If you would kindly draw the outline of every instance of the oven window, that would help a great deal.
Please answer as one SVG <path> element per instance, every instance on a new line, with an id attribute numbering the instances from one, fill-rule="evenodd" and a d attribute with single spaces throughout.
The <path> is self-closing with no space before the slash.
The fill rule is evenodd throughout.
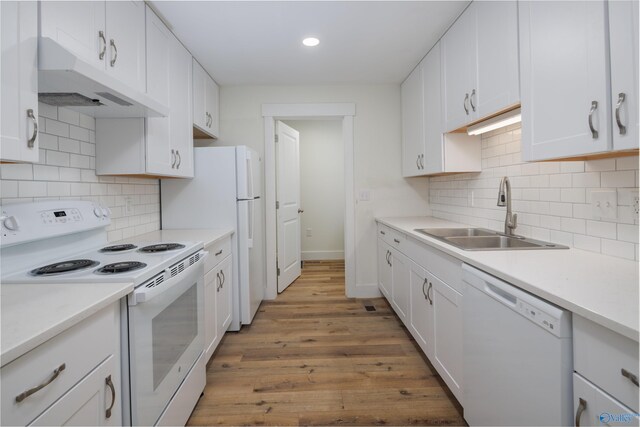
<path id="1" fill-rule="evenodd" d="M 153 348 L 153 375 L 154 391 L 158 387 L 197 335 L 198 329 L 197 282 L 161 312 L 152 320 Z"/>

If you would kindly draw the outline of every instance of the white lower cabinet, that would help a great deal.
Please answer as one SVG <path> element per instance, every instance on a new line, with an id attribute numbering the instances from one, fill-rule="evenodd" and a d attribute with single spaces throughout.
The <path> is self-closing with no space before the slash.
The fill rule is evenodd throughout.
<path id="1" fill-rule="evenodd" d="M 621 425 L 630 426 L 639 426 L 639 418 L 635 415 L 635 411 L 627 407 L 578 374 L 574 372 L 573 379 L 574 409 L 576 426 L 604 426 L 602 425 L 615 426 Z"/>
<path id="2" fill-rule="evenodd" d="M 391 285 L 392 277 L 391 264 L 389 260 L 390 254 L 391 256 L 390 248 L 382 239 L 378 239 L 378 286 L 383 295 L 390 301 L 392 297 L 391 292 Z"/>
<path id="3" fill-rule="evenodd" d="M 232 294 L 233 272 L 233 259 L 230 253 L 230 237 L 226 237 L 222 241 L 213 243 L 205 248 L 209 251 L 211 263 L 207 262 L 207 270 L 205 274 L 204 300 L 205 310 L 204 322 L 205 326 L 205 361 L 208 361 L 215 351 L 225 333 L 229 327 L 232 319 Z M 219 256 L 225 256 L 221 261 L 216 258 Z"/>
<path id="4" fill-rule="evenodd" d="M 411 307 L 410 312 L 410 330 L 416 341 L 428 358 L 432 359 L 434 352 L 434 322 L 433 315 L 434 309 L 432 296 L 433 285 L 429 281 L 429 277 L 428 272 L 411 260 L 410 265 L 410 303 Z"/>
<path id="5" fill-rule="evenodd" d="M 233 280 L 232 261 L 231 255 L 220 263 L 219 270 L 220 275 L 219 288 L 217 288 L 216 307 L 218 334 L 222 337 L 229 327 L 232 319 L 232 284 Z"/>
<path id="6" fill-rule="evenodd" d="M 122 425 L 122 405 L 120 355 L 120 316 L 119 302 L 105 308 L 2 367 L 0 373 L 1 425 Z"/>
<path id="7" fill-rule="evenodd" d="M 390 255 L 392 278 L 392 304 L 397 314 L 406 326 L 409 319 L 409 311 L 410 307 L 409 302 L 409 263 L 410 263 L 409 259 L 395 249 L 391 249 L 391 257 Z"/>

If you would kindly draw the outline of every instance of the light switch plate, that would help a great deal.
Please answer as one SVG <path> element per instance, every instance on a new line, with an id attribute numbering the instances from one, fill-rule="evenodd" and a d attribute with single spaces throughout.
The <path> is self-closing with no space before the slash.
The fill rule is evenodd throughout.
<path id="1" fill-rule="evenodd" d="M 361 201 L 370 201 L 371 199 L 371 190 L 367 189 L 360 189 L 359 191 L 358 200 Z"/>
<path id="2" fill-rule="evenodd" d="M 616 190 L 600 190 L 600 191 L 591 191 L 591 197 L 592 215 L 594 219 L 610 219 L 614 220 L 617 219 L 617 194 Z"/>
<path id="3" fill-rule="evenodd" d="M 126 196 L 124 197 L 125 205 L 125 214 L 128 215 L 133 215 L 134 211 L 133 204 L 133 198 L 130 196 Z"/>

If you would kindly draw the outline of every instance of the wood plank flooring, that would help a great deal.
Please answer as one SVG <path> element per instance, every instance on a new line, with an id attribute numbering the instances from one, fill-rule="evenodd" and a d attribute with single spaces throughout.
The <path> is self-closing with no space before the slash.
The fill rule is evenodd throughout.
<path id="1" fill-rule="evenodd" d="M 252 324 L 237 333 L 227 333 L 207 367 L 207 386 L 187 425 L 465 425 L 459 405 L 387 303 L 384 298 L 366 300 L 347 299 L 344 295 L 344 263 L 340 261 L 306 261 L 302 276 L 275 300 L 263 302 Z M 365 311 L 364 303 L 375 306 L 376 311 Z"/>

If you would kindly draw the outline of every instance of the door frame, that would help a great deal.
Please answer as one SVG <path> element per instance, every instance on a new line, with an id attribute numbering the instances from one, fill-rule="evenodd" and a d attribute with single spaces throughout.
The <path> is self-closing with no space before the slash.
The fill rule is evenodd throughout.
<path id="1" fill-rule="evenodd" d="M 265 186 L 265 214 L 266 276 L 267 284 L 265 294 L 265 299 L 275 299 L 277 295 L 277 274 L 276 267 L 277 251 L 276 180 L 275 141 L 275 123 L 279 120 L 311 119 L 324 120 L 342 120 L 342 135 L 344 155 L 344 177 L 345 191 L 344 224 L 345 284 L 345 293 L 347 297 L 356 297 L 355 245 L 354 148 L 353 122 L 355 114 L 355 103 L 326 103 L 306 104 L 262 104 L 262 114 L 264 122 L 264 141 L 265 145 L 264 158 Z"/>

